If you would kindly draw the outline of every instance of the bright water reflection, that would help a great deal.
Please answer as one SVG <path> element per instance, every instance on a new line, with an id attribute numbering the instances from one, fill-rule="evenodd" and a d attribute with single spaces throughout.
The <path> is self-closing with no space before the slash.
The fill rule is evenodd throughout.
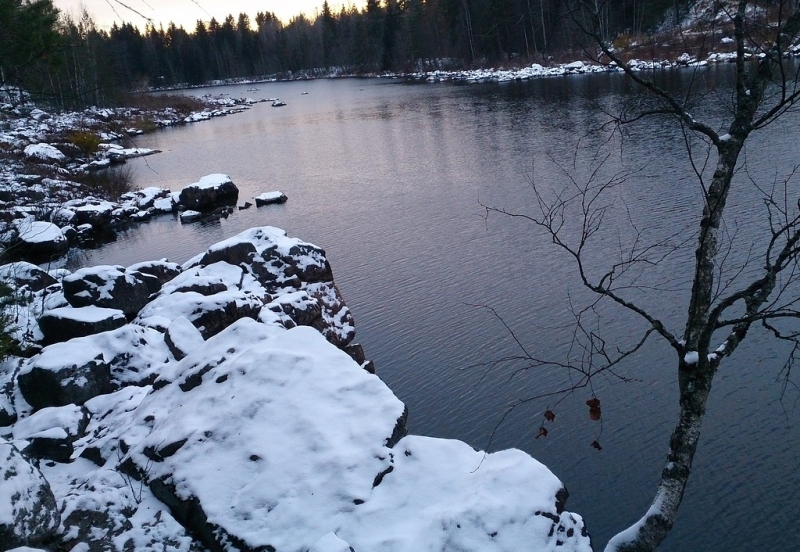
<path id="1" fill-rule="evenodd" d="M 278 188 L 289 196 L 288 204 L 238 212 L 222 222 L 182 225 L 168 216 L 123 234 L 116 243 L 76 258 L 78 264 L 130 263 L 162 257 L 182 262 L 207 246 L 251 226 L 270 224 L 326 248 L 340 287 L 356 317 L 359 340 L 377 364 L 381 376 L 410 409 L 412 432 L 460 439 L 484 448 L 506 405 L 520 398 L 558 388 L 566 382 L 563 374 L 533 369 L 509 381 L 510 372 L 476 366 L 516 351 L 499 321 L 473 304 L 490 304 L 505 318 L 534 355 L 562 359 L 570 338 L 568 301 L 584 298 L 569 261 L 529 224 L 496 216 L 484 222 L 479 202 L 521 210 L 535 205 L 528 183 L 533 173 L 537 184 L 559 186 L 566 180 L 550 157 L 569 167 L 578 139 L 583 139 L 577 166 L 584 166 L 600 140 L 585 133 L 601 121 L 592 101 L 613 105 L 630 94 L 623 78 L 603 75 L 501 85 L 401 85 L 397 81 L 343 80 L 261 85 L 258 93 L 245 93 L 245 86 L 200 91 L 283 98 L 288 107 L 274 108 L 261 103 L 247 113 L 141 137 L 136 145 L 163 149 L 164 153 L 133 162 L 138 186 L 158 185 L 177 189 L 211 172 L 229 173 L 241 191 L 241 200 Z M 800 536 L 796 521 L 800 507 L 800 450 L 794 394 L 781 404 L 781 386 L 775 382 L 785 351 L 762 339 L 746 345 L 718 376 L 694 473 L 679 519 L 663 550 L 793 550 Z M 676 410 L 675 363 L 667 350 L 655 344 L 619 371 L 641 382 L 622 384 L 610 379 L 597 380 L 595 391 L 603 402 L 603 426 L 589 421 L 584 403 L 591 391 L 583 389 L 557 406 L 549 438 L 534 440 L 546 402 L 519 409 L 496 431 L 493 448 L 520 447 L 551 467 L 570 489 L 569 508 L 584 515 L 598 544 L 640 516 L 648 506 L 661 469 Z M 699 206 L 697 187 L 681 154 L 681 138 L 675 129 L 661 120 L 636 129 L 626 141 L 624 166 L 646 168 L 617 191 L 638 227 L 659 236 L 677 233 L 691 238 Z M 639 297 L 678 331 L 689 283 L 685 270 L 693 255 L 690 241 L 678 256 L 649 276 L 664 289 Z M 752 169 L 791 165 L 798 157 L 798 140 L 776 140 L 790 125 L 783 124 L 749 150 Z M 761 205 L 750 191 L 733 203 L 729 225 L 749 237 Z M 611 217 L 595 258 L 601 261 L 618 253 L 617 237 L 630 235 L 627 221 Z M 636 337 L 630 317 L 616 312 L 601 324 L 610 341 L 630 344 Z M 596 437 L 604 444 L 602 453 L 588 447 Z M 771 155 L 758 157 L 769 144 Z"/>

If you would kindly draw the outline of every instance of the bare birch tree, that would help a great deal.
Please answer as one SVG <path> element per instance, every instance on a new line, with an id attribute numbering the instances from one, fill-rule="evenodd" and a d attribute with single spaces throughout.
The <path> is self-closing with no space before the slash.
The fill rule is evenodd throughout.
<path id="1" fill-rule="evenodd" d="M 780 193 L 763 183 L 766 222 L 770 227 L 761 251 L 747 253 L 752 262 L 732 279 L 720 282 L 729 247 L 723 234 L 725 208 L 733 194 L 740 193 L 747 180 L 741 153 L 748 139 L 777 119 L 793 112 L 800 97 L 800 75 L 797 63 L 786 59 L 800 32 L 800 1 L 784 0 L 768 3 L 774 18 L 769 24 L 755 26 L 753 4 L 745 0 L 722 3 L 722 14 L 729 19 L 735 42 L 735 73 L 729 117 L 723 124 L 698 119 L 689 109 L 689 94 L 678 95 L 658 85 L 652 73 L 632 67 L 606 39 L 599 3 L 594 0 L 576 0 L 571 4 L 574 20 L 593 43 L 599 60 L 615 65 L 652 100 L 652 105 L 612 117 L 611 124 L 619 126 L 648 117 L 666 117 L 679 125 L 687 139 L 687 154 L 692 162 L 703 201 L 702 213 L 698 213 L 691 288 L 682 335 L 671 332 L 657 313 L 640 306 L 630 286 L 619 285 L 625 274 L 657 263 L 677 250 L 664 242 L 641 244 L 641 233 L 636 234 L 628 254 L 598 276 L 589 268 L 592 238 L 603 226 L 607 204 L 603 200 L 626 174 L 598 183 L 596 172 L 583 185 L 574 179 L 553 199 L 533 182 L 537 203 L 533 214 L 486 206 L 487 215 L 494 212 L 522 218 L 539 227 L 574 263 L 583 286 L 601 300 L 630 312 L 645 323 L 642 337 L 630 350 L 609 352 L 604 342 L 589 332 L 583 344 L 596 361 L 590 367 L 548 363 L 529 356 L 518 340 L 523 359 L 533 366 L 549 364 L 581 372 L 580 386 L 598 374 L 614 370 L 619 363 L 639 351 L 644 342 L 653 335 L 662 338 L 675 353 L 675 370 L 679 391 L 679 416 L 669 441 L 669 452 L 652 505 L 638 522 L 610 539 L 605 552 L 641 552 L 653 550 L 663 541 L 673 526 L 692 468 L 712 383 L 717 370 L 737 349 L 756 325 L 776 338 L 789 341 L 791 353 L 786 365 L 789 369 L 800 347 L 796 320 L 800 319 L 799 267 L 800 251 L 800 195 L 785 183 Z M 695 166 L 691 138 L 705 145 L 713 171 Z"/>

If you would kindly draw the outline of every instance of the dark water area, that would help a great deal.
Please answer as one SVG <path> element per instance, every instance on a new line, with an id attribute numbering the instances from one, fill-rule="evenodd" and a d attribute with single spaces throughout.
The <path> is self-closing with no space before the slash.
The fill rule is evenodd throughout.
<path id="1" fill-rule="evenodd" d="M 161 186 L 177 190 L 209 173 L 228 173 L 240 189 L 240 203 L 266 191 L 281 190 L 290 198 L 286 204 L 234 212 L 230 219 L 183 225 L 169 215 L 122 233 L 114 244 L 72 255 L 69 266 L 131 263 L 165 257 L 181 263 L 216 242 L 253 226 L 272 225 L 326 249 L 338 284 L 356 319 L 357 335 L 382 378 L 409 407 L 413 433 L 461 439 L 478 448 L 502 448 L 519 447 L 550 467 L 569 489 L 568 509 L 584 515 L 597 547 L 644 514 L 654 495 L 677 414 L 676 357 L 664 344 L 654 341 L 616 371 L 621 378 L 602 376 L 560 401 L 544 399 L 520 405 L 497 427 L 509 403 L 563 388 L 578 380 L 575 375 L 545 366 L 521 371 L 486 364 L 519 351 L 507 330 L 482 304 L 494 308 L 533 356 L 561 361 L 571 355 L 573 312 L 589 304 L 572 263 L 541 231 L 525 220 L 494 215 L 485 220 L 482 204 L 533 214 L 537 205 L 531 182 L 547 194 L 564 189 L 570 173 L 580 182 L 609 154 L 598 175 L 605 178 L 625 170 L 634 173 L 609 192 L 603 231 L 592 242 L 588 257 L 592 276 L 617 259 L 638 228 L 643 240 L 658 241 L 672 235 L 676 253 L 643 274 L 629 294 L 680 335 L 691 282 L 694 238 L 701 211 L 702 193 L 688 163 L 681 131 L 671 120 L 646 120 L 611 138 L 593 133 L 606 119 L 598 107 L 612 110 L 641 99 L 620 75 L 595 75 L 502 84 L 464 85 L 413 85 L 394 80 L 326 80 L 258 85 L 257 93 L 238 85 L 190 92 L 283 99 L 288 105 L 277 109 L 264 102 L 245 113 L 138 137 L 136 146 L 162 149 L 164 153 L 130 162 L 138 186 Z M 783 389 L 780 373 L 789 350 L 755 330 L 733 358 L 725 361 L 716 379 L 691 480 L 676 525 L 662 549 L 666 551 L 795 550 L 800 539 L 800 411 L 796 388 Z M 752 244 L 763 238 L 765 211 L 755 184 L 766 187 L 783 178 L 800 158 L 796 116 L 789 116 L 753 138 L 724 224 L 733 244 L 723 274 L 738 275 Z M 671 86 L 692 82 L 697 91 L 695 117 L 719 121 L 730 101 L 714 87 L 728 77 L 723 67 L 699 72 L 673 72 L 666 82 Z M 629 314 L 601 304 L 602 321 L 586 321 L 614 347 L 631 347 L 647 328 Z M 602 402 L 602 422 L 590 421 L 585 401 L 594 393 Z M 557 412 L 547 438 L 535 438 L 547 407 Z M 589 447 L 596 438 L 604 450 Z"/>

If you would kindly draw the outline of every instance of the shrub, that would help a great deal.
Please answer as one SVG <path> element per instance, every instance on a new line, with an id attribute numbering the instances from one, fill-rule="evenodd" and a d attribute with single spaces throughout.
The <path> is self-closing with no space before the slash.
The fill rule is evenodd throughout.
<path id="1" fill-rule="evenodd" d="M 125 105 L 143 110 L 160 110 L 171 108 L 182 114 L 188 114 L 192 112 L 202 110 L 205 106 L 202 100 L 195 97 L 177 94 L 170 94 L 150 93 L 140 92 L 128 96 L 123 99 Z"/>
<path id="2" fill-rule="evenodd" d="M 117 201 L 121 195 L 134 189 L 132 170 L 127 165 L 122 165 L 109 168 L 94 172 L 85 173 L 74 180 L 85 186 L 92 194 L 111 201 Z"/>
<path id="3" fill-rule="evenodd" d="M 70 133 L 67 138 L 73 144 L 86 156 L 92 156 L 98 151 L 101 140 L 98 135 L 92 132 L 83 130 Z"/>

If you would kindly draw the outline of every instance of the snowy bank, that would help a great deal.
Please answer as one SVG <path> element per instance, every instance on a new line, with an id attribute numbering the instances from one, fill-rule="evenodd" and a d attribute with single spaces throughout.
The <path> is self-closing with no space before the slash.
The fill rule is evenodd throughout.
<path id="1" fill-rule="evenodd" d="M 115 142 L 158 128 L 201 121 L 243 111 L 254 104 L 254 100 L 229 98 L 219 99 L 208 97 L 201 99 L 206 108 L 188 114 L 169 107 L 158 110 L 130 108 L 89 108 L 79 112 L 49 113 L 26 101 L 23 95 L 12 103 L 0 99 L 0 244 L 14 258 L 38 260 L 63 253 L 69 245 L 79 242 L 94 242 L 110 237 L 114 230 L 130 223 L 148 221 L 152 215 L 183 208 L 168 190 L 153 188 L 127 193 L 118 198 L 114 194 L 115 183 L 108 184 L 108 189 L 90 184 L 99 172 L 123 163 L 128 159 L 158 153 L 158 150 L 123 146 Z M 20 225 L 28 226 L 46 222 L 58 225 L 68 240 L 38 241 L 32 247 L 18 235 Z"/>
<path id="2" fill-rule="evenodd" d="M 48 275 L 24 262 L 0 267 L 0 273 L 23 301 L 6 311 L 18 321 L 18 337 L 39 353 L 28 359 L 10 358 L 0 367 L 0 457 L 15 473 L 0 484 L 11 503 L 0 506 L 0 550 L 23 546 L 75 551 L 346 551 L 590 551 L 590 543 L 581 517 L 564 510 L 565 487 L 547 468 L 519 450 L 483 454 L 458 441 L 406 435 L 407 409 L 378 377 L 354 340 L 353 318 L 339 293 L 323 250 L 270 227 L 252 229 L 217 244 L 181 266 L 161 260 L 128 267 L 96 267 Z M 91 329 L 82 337 L 63 336 L 45 347 L 37 321 L 55 311 L 54 319 L 77 320 L 89 327 L 108 311 L 125 324 L 110 330 Z"/>

